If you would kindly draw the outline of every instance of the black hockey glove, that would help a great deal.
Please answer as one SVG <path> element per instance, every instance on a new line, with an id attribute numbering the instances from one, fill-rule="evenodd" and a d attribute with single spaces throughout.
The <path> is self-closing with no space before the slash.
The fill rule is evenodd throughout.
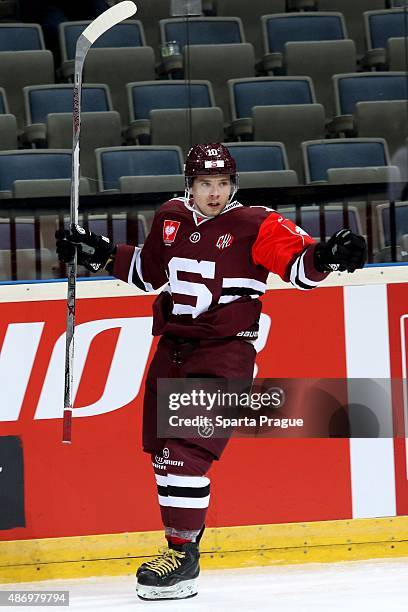
<path id="1" fill-rule="evenodd" d="M 97 272 L 101 269 L 107 266 L 112 268 L 116 247 L 109 238 L 91 232 L 75 224 L 71 230 L 57 230 L 55 234 L 56 240 L 56 248 L 59 260 L 69 264 L 73 260 L 75 253 L 75 249 L 77 252 L 77 262 L 92 272 Z"/>
<path id="2" fill-rule="evenodd" d="M 367 248 L 365 239 L 362 236 L 355 234 L 349 229 L 342 229 L 337 232 L 331 237 L 327 243 L 318 243 L 315 249 L 314 256 L 314 265 L 317 270 L 321 272 L 340 271 L 354 272 L 358 268 L 362 268 L 366 262 L 367 256 Z"/>

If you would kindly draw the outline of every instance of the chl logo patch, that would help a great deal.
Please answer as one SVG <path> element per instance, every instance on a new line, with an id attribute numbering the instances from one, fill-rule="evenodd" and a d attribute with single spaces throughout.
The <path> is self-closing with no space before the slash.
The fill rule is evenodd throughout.
<path id="1" fill-rule="evenodd" d="M 220 236 L 219 237 L 216 243 L 216 247 L 221 250 L 231 246 L 234 240 L 234 238 L 231 234 L 227 233 Z"/>
<path id="2" fill-rule="evenodd" d="M 180 222 L 171 220 L 164 220 L 163 231 L 163 240 L 166 245 L 171 245 L 175 240 L 178 230 L 180 226 Z"/>

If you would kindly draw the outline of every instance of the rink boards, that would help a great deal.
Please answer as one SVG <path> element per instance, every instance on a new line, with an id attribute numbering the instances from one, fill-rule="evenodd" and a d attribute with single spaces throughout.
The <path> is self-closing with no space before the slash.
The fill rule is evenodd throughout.
<path id="1" fill-rule="evenodd" d="M 72 445 L 61 444 L 66 283 L 0 285 L 0 433 L 3 452 L 1 478 L 7 478 L 7 502 L 0 507 L 0 580 L 11 581 L 57 577 L 55 571 L 68 576 L 133 572 L 140 557 L 152 555 L 161 543 L 160 519 L 148 460 L 139 449 L 143 381 L 157 341 L 150 338 L 152 296 L 143 295 L 121 282 L 92 280 L 79 283 L 76 340 L 77 392 L 75 402 Z M 232 439 L 221 462 L 212 469 L 212 494 L 204 552 L 204 565 L 216 567 L 408 555 L 408 487 L 405 437 L 376 439 Z M 273 280 L 265 297 L 257 361 L 258 377 L 337 378 L 406 378 L 408 338 L 408 267 L 369 268 L 351 275 L 330 278 L 326 286 L 311 292 L 300 292 Z M 384 409 L 385 419 L 404 421 L 403 398 L 399 397 Z"/>

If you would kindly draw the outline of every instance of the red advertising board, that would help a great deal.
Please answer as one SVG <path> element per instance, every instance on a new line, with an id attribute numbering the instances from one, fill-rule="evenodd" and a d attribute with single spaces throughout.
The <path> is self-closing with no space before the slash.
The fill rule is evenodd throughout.
<path id="1" fill-rule="evenodd" d="M 24 456 L 25 525 L 0 531 L 0 539 L 6 540 L 154 530 L 161 528 L 154 481 L 149 458 L 140 451 L 141 417 L 144 378 L 157 341 L 150 336 L 152 296 L 121 296 L 115 297 L 82 298 L 78 301 L 76 337 L 76 376 L 78 383 L 75 394 L 72 445 L 61 443 L 66 307 L 65 300 L 13 301 L 0 303 L 0 436 L 21 436 Z M 211 470 L 212 496 L 208 517 L 208 526 L 224 526 L 352 518 L 352 506 L 349 441 L 345 439 L 234 439 L 229 444 L 221 460 Z M 328 287 L 314 292 L 301 292 L 291 289 L 268 291 L 264 297 L 260 347 L 257 359 L 258 377 L 343 378 L 347 377 L 343 287 Z M 402 376 L 401 317 L 408 310 L 408 285 L 389 285 L 390 340 L 393 376 Z M 404 441 L 397 441 L 395 447 L 398 513 L 408 513 L 405 446 Z"/>

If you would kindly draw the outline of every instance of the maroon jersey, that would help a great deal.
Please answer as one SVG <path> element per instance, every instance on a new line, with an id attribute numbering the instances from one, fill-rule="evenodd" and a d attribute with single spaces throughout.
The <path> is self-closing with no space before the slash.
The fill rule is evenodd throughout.
<path id="1" fill-rule="evenodd" d="M 219 215 L 205 219 L 180 197 L 164 203 L 155 214 L 150 234 L 142 248 L 126 245 L 118 245 L 113 274 L 117 277 L 146 291 L 152 291 L 165 285 L 154 304 L 153 335 L 160 335 L 164 333 L 184 337 L 208 338 L 229 337 L 251 330 L 255 339 L 261 308 L 260 296 L 265 292 L 268 273 L 272 272 L 301 289 L 313 289 L 327 274 L 317 272 L 313 265 L 314 240 L 291 221 L 271 209 L 261 206 L 245 207 L 237 202 L 229 203 Z"/>

